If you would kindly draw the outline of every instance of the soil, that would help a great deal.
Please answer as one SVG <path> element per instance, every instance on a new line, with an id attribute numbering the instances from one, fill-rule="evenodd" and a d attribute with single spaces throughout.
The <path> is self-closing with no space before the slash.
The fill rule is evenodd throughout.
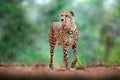
<path id="1" fill-rule="evenodd" d="M 115 65 L 108 67 L 110 66 L 100 66 L 102 65 L 93 66 L 79 67 L 75 69 L 77 70 L 74 70 L 66 71 L 65 68 L 60 67 L 56 67 L 55 71 L 53 72 L 50 71 L 49 67 L 42 64 L 36 64 L 38 65 L 24 66 L 19 65 L 5 66 L 1 65 L 0 68 L 0 80 L 120 80 L 120 65 Z"/>

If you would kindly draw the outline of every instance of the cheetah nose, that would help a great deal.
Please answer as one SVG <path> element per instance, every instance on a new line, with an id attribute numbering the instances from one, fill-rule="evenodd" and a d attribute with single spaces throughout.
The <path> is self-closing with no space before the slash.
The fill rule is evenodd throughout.
<path id="1" fill-rule="evenodd" d="M 61 19 L 61 21 L 64 21 L 64 19 Z"/>

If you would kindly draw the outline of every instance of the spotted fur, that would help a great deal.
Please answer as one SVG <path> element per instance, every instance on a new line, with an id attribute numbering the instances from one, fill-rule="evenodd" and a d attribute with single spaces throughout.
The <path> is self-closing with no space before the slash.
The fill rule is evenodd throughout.
<path id="1" fill-rule="evenodd" d="M 72 47 L 74 54 L 74 59 L 71 64 L 71 67 L 74 68 L 76 64 L 78 58 L 77 53 L 76 47 L 78 40 L 78 30 L 74 22 L 74 13 L 70 11 L 71 12 L 62 12 L 61 15 L 61 22 L 53 22 L 49 30 L 48 34 L 49 38 L 50 50 L 50 61 L 49 68 L 50 66 L 51 70 L 54 70 L 53 61 L 54 51 L 56 44 L 60 45 L 62 47 L 64 55 L 64 60 L 66 69 L 68 70 L 70 69 L 68 63 L 68 46 L 72 46 Z"/>

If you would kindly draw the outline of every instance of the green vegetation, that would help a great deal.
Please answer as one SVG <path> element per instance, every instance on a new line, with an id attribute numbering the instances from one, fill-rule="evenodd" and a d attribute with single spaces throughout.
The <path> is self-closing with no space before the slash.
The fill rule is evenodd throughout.
<path id="1" fill-rule="evenodd" d="M 108 64 L 120 64 L 120 11 L 120 1 L 118 0 L 75 0 L 69 1 L 71 0 L 44 0 L 46 1 L 40 0 L 1 0 L 0 3 L 0 56 L 0 62 L 11 63 L 19 63 L 23 64 L 21 65 L 42 63 L 47 64 L 49 63 L 49 51 L 48 34 L 48 30 L 52 22 L 56 21 L 60 21 L 60 13 L 63 11 L 73 11 L 75 14 L 75 21 L 77 26 L 79 30 L 79 35 L 78 50 L 79 60 L 77 66 L 84 66 L 91 63 L 98 62 L 104 62 Z M 60 46 L 57 46 L 55 50 L 55 55 L 54 57 L 55 65 L 63 65 L 63 55 L 62 50 Z M 69 52 L 70 60 L 71 61 L 73 57 L 73 54 L 71 48 L 69 48 Z"/>

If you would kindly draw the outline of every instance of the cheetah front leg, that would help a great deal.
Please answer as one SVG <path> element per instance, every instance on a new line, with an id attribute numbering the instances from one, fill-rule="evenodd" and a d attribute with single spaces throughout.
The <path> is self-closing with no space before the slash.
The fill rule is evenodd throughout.
<path id="1" fill-rule="evenodd" d="M 71 68 L 74 68 L 78 60 L 77 49 L 76 50 L 76 45 L 73 45 L 72 47 L 74 55 L 74 58 L 71 64 Z"/>
<path id="2" fill-rule="evenodd" d="M 64 46 L 63 49 L 64 57 L 64 61 L 66 69 L 66 70 L 70 70 L 68 63 L 68 51 L 67 46 Z"/>
<path id="3" fill-rule="evenodd" d="M 55 42 L 51 42 L 50 45 L 50 61 L 49 66 L 52 72 L 53 71 L 54 71 L 53 59 L 55 46 L 57 44 Z"/>

